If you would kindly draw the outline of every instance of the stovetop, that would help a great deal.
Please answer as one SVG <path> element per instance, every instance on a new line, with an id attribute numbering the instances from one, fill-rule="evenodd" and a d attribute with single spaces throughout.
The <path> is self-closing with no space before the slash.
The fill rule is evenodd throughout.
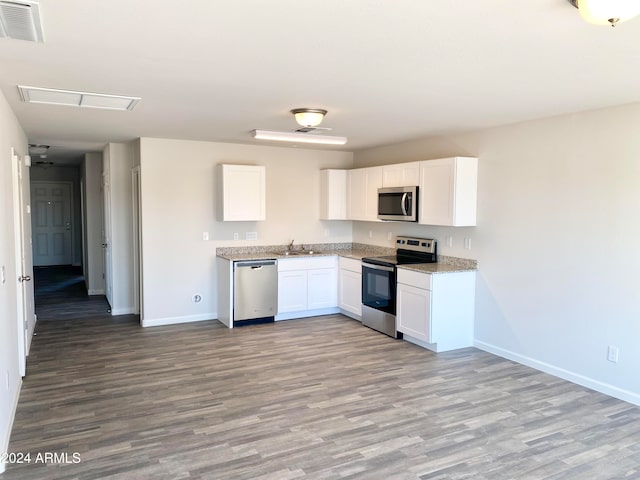
<path id="1" fill-rule="evenodd" d="M 362 260 L 366 262 L 378 265 L 384 265 L 389 266 L 426 263 L 437 263 L 437 250 L 436 241 L 431 239 L 425 239 L 409 237 L 399 237 L 396 238 L 396 244 L 399 248 L 396 251 L 396 255 L 373 257 L 363 258 Z"/>

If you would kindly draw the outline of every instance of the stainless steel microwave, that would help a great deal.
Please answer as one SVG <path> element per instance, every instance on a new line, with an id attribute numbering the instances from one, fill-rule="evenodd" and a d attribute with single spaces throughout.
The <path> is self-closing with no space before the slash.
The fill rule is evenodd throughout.
<path id="1" fill-rule="evenodd" d="M 393 221 L 400 221 L 417 222 L 418 218 L 418 186 L 409 186 L 407 187 L 398 187 L 382 188 L 378 189 L 378 218 L 382 220 Z"/>

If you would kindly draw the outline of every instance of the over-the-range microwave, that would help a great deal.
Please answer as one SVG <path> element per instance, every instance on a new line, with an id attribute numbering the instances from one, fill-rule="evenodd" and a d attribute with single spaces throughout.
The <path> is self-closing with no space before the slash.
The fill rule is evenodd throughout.
<path id="1" fill-rule="evenodd" d="M 418 218 L 418 186 L 408 186 L 406 187 L 391 187 L 378 189 L 378 218 L 382 220 L 417 222 Z"/>

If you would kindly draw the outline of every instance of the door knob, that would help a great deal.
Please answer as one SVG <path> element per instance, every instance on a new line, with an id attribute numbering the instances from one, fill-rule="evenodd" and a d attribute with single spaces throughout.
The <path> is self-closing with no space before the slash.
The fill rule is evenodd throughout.
<path id="1" fill-rule="evenodd" d="M 107 248 L 108 244 L 106 243 L 102 243 L 102 247 L 105 248 Z"/>
<path id="2" fill-rule="evenodd" d="M 26 281 L 30 281 L 31 280 L 31 276 L 27 276 L 29 275 L 25 276 L 20 276 L 18 279 L 19 282 L 21 283 Z"/>

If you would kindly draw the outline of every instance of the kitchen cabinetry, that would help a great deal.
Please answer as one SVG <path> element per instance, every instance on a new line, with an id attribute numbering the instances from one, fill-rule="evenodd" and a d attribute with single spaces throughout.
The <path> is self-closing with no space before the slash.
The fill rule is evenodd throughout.
<path id="1" fill-rule="evenodd" d="M 354 319 L 361 320 L 362 310 L 362 268 L 360 260 L 341 257 L 339 259 L 339 306 L 342 313 Z"/>
<path id="2" fill-rule="evenodd" d="M 419 205 L 419 223 L 430 225 L 457 226 L 476 226 L 477 169 L 477 158 L 467 157 L 454 157 L 420 162 Z"/>
<path id="3" fill-rule="evenodd" d="M 371 167 L 367 168 L 354 169 L 348 171 L 348 185 L 347 189 L 348 207 L 347 215 L 349 220 L 379 221 L 377 217 L 377 209 L 378 189 L 382 187 L 382 167 Z"/>
<path id="4" fill-rule="evenodd" d="M 439 352 L 472 346 L 474 329 L 475 272 L 456 272 L 436 274 L 424 273 L 398 268 L 397 277 L 397 329 L 404 334 L 404 339 L 434 351 Z"/>
<path id="5" fill-rule="evenodd" d="M 266 171 L 265 166 L 237 165 L 222 164 L 220 168 L 221 186 L 221 217 L 223 221 L 256 221 L 265 220 L 266 216 Z"/>
<path id="6" fill-rule="evenodd" d="M 278 261 L 278 313 L 274 320 L 282 320 L 334 313 L 338 313 L 338 270 L 337 257 L 333 256 L 321 256 L 323 257 L 283 259 Z"/>
<path id="7" fill-rule="evenodd" d="M 320 219 L 325 220 L 347 220 L 347 182 L 348 170 L 327 169 L 320 171 L 320 192 L 321 196 L 320 201 Z"/>
<path id="8" fill-rule="evenodd" d="M 405 163 L 383 166 L 383 170 L 382 187 L 394 187 L 415 186 L 419 185 L 420 173 L 420 166 L 419 162 L 408 162 L 410 163 Z"/>

